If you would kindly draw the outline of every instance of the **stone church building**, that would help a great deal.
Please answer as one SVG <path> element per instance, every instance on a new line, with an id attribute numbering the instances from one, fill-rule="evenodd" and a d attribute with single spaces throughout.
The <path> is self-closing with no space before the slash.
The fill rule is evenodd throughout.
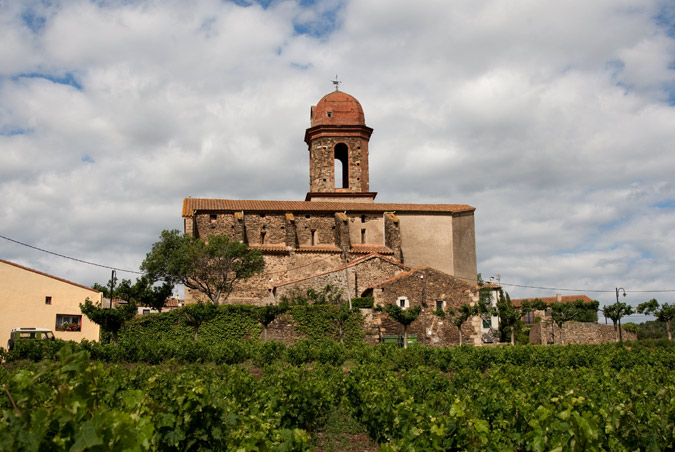
<path id="1" fill-rule="evenodd" d="M 360 296 L 395 276 L 419 267 L 432 268 L 449 278 L 461 280 L 474 286 L 477 276 L 474 218 L 475 208 L 464 204 L 377 203 L 369 184 L 369 142 L 373 129 L 366 125 L 364 112 L 359 102 L 349 94 L 336 90 L 324 96 L 310 111 L 310 127 L 304 132 L 309 154 L 309 191 L 303 201 L 276 201 L 184 198 L 182 213 L 185 233 L 204 238 L 214 234 L 226 234 L 261 251 L 266 262 L 264 272 L 236 285 L 227 302 L 261 304 L 273 302 L 293 287 L 324 286 L 327 281 L 344 288 L 348 297 Z M 186 290 L 186 302 L 197 295 Z M 475 299 L 475 292 L 467 300 Z M 432 298 L 441 296 L 427 293 Z"/>

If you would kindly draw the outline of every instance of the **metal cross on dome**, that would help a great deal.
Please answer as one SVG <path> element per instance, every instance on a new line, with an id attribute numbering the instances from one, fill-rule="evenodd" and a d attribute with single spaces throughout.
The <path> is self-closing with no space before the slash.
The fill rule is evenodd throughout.
<path id="1" fill-rule="evenodd" d="M 337 91 L 339 90 L 339 85 L 343 82 L 338 79 L 338 75 L 336 73 L 335 79 L 331 81 L 335 87 L 336 92 Z"/>

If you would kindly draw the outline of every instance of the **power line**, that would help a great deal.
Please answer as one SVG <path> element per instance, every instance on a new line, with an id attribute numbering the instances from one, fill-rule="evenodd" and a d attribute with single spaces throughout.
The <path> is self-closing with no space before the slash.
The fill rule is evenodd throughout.
<path id="1" fill-rule="evenodd" d="M 139 274 L 143 274 L 142 272 L 123 269 L 91 262 L 61 254 L 40 248 L 0 235 L 1 238 L 26 247 L 60 257 L 89 265 L 115 270 L 128 273 Z M 615 289 L 611 290 L 589 289 L 576 289 L 538 286 L 517 284 L 500 282 L 498 285 L 503 286 L 535 289 L 542 290 L 578 292 L 603 293 L 615 293 Z M 662 293 L 675 292 L 675 289 L 663 289 L 659 290 L 627 290 L 631 293 Z M 294 271 L 317 263 L 317 261 L 313 261 L 301 266 L 286 270 L 281 270 L 268 273 L 273 274 Z M 460 277 L 455 278 L 471 282 L 476 282 L 473 279 Z M 327 260 L 333 256 L 328 256 L 320 261 Z"/>
<path id="2" fill-rule="evenodd" d="M 0 239 L 1 238 L 29 248 L 50 254 L 67 259 L 85 264 L 114 270 L 129 273 L 139 274 L 143 274 L 142 272 L 130 270 L 121 269 L 116 267 L 108 266 L 79 259 L 68 256 L 51 251 L 36 247 L 13 239 L 0 235 Z"/>
<path id="3" fill-rule="evenodd" d="M 611 290 L 585 289 L 573 289 L 563 288 L 545 287 L 535 286 L 504 283 L 499 282 L 501 286 L 507 286 L 538 289 L 545 290 L 567 291 L 578 292 L 608 293 L 615 293 L 615 289 Z M 654 293 L 675 292 L 675 289 L 663 289 L 661 290 L 629 290 L 626 292 L 635 293 Z"/>

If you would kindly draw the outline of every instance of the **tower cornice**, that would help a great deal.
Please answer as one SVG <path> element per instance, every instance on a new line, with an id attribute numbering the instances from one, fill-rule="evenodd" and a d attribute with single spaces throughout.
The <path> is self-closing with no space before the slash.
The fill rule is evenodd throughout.
<path id="1" fill-rule="evenodd" d="M 374 129 L 364 125 L 318 125 L 307 129 L 306 130 L 304 141 L 309 145 L 312 140 L 322 137 L 336 137 L 347 136 L 358 137 L 367 140 L 369 140 Z"/>

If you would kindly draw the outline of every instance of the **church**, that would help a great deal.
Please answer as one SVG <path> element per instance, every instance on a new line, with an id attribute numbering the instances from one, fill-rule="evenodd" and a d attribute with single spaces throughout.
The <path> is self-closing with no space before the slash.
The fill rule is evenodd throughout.
<path id="1" fill-rule="evenodd" d="M 383 283 L 415 269 L 425 268 L 475 287 L 477 273 L 474 216 L 475 207 L 463 204 L 378 203 L 369 183 L 369 142 L 373 129 L 367 126 L 362 106 L 356 98 L 337 89 L 323 97 L 310 111 L 310 127 L 304 132 L 309 154 L 309 191 L 303 201 L 209 199 L 187 198 L 183 201 L 184 232 L 202 238 L 217 234 L 225 234 L 261 251 L 265 261 L 265 271 L 245 281 L 238 281 L 226 303 L 263 304 L 277 302 L 279 295 L 291 288 L 333 283 L 343 288 L 347 297 L 357 297 L 384 289 Z M 199 297 L 198 293 L 186 291 L 186 302 Z"/>

